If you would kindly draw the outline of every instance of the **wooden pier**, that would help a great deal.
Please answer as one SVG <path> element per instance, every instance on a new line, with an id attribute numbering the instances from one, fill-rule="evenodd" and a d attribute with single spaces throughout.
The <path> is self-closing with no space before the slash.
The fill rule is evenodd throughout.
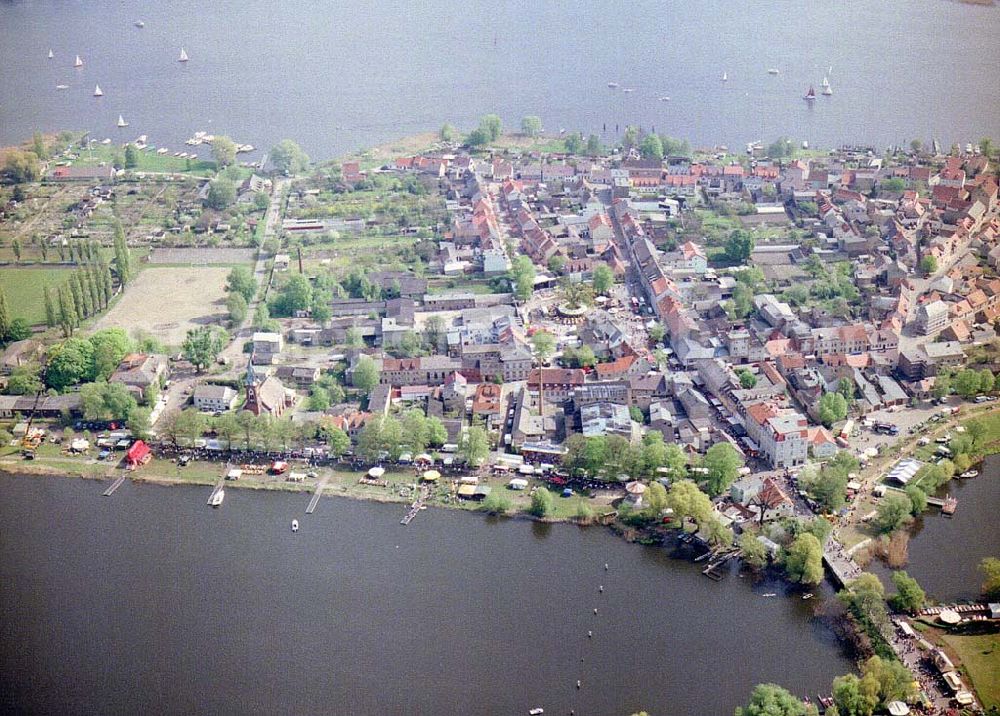
<path id="1" fill-rule="evenodd" d="M 109 497 L 126 481 L 127 477 L 126 475 L 120 475 L 102 494 L 102 496 Z"/>
<path id="2" fill-rule="evenodd" d="M 423 508 L 429 493 L 426 487 L 422 487 L 420 496 L 411 505 L 410 509 L 407 513 L 401 520 L 400 525 L 408 525 Z"/>
<path id="3" fill-rule="evenodd" d="M 742 554 L 742 550 L 738 548 L 731 548 L 729 549 L 715 553 L 707 566 L 701 573 L 715 581 L 720 581 L 725 574 L 720 569 L 732 559 L 737 558 Z"/>
<path id="4" fill-rule="evenodd" d="M 225 478 L 223 475 L 218 481 L 213 488 L 211 493 L 206 504 L 211 506 L 216 494 L 221 490 L 222 490 L 225 483 Z"/>
<path id="5" fill-rule="evenodd" d="M 317 506 L 323 490 L 325 489 L 328 479 L 324 477 L 319 482 L 316 487 L 312 497 L 306 509 L 306 514 L 312 514 Z"/>

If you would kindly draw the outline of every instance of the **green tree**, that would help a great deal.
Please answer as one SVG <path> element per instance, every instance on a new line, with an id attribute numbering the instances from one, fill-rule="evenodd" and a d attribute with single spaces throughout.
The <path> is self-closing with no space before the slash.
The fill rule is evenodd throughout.
<path id="1" fill-rule="evenodd" d="M 848 410 L 847 402 L 842 394 L 838 392 L 825 393 L 820 399 L 819 406 L 819 417 L 822 424 L 829 428 L 835 423 L 846 418 Z"/>
<path id="2" fill-rule="evenodd" d="M 497 114 L 489 114 L 480 118 L 479 125 L 479 129 L 486 133 L 490 141 L 496 141 L 500 136 L 502 132 L 502 120 Z"/>
<path id="3" fill-rule="evenodd" d="M 216 136 L 213 140 L 211 149 L 212 155 L 219 169 L 223 169 L 235 163 L 237 147 L 234 141 L 227 136 Z"/>
<path id="4" fill-rule="evenodd" d="M 932 388 L 932 397 L 939 400 L 944 398 L 952 392 L 951 376 L 948 372 L 940 372 L 934 379 L 934 384 Z"/>
<path id="5" fill-rule="evenodd" d="M 329 408 L 331 404 L 330 392 L 321 386 L 317 385 L 311 389 L 307 405 L 308 410 L 322 412 Z"/>
<path id="6" fill-rule="evenodd" d="M 555 350 L 555 340 L 554 335 L 544 330 L 538 330 L 531 337 L 531 342 L 533 351 L 541 363 L 545 363 Z"/>
<path id="7" fill-rule="evenodd" d="M 658 323 L 649 328 L 649 339 L 655 343 L 660 343 L 664 340 L 666 333 L 662 324 Z"/>
<path id="8" fill-rule="evenodd" d="M 742 556 L 743 562 L 753 569 L 760 570 L 767 566 L 768 560 L 768 553 L 764 544 L 757 536 L 750 532 L 744 531 L 737 540 L 737 544 L 742 551 Z"/>
<path id="9" fill-rule="evenodd" d="M 732 231 L 726 241 L 724 248 L 724 255 L 729 263 L 739 265 L 745 264 L 749 259 L 754 249 L 755 241 L 752 235 L 748 231 L 741 229 L 737 229 Z"/>
<path id="10" fill-rule="evenodd" d="M 989 393 L 993 391 L 996 384 L 996 380 L 994 374 L 987 368 L 983 368 L 979 374 L 980 378 L 979 393 Z"/>
<path id="11" fill-rule="evenodd" d="M 12 320 L 7 303 L 6 296 L 2 286 L 0 286 L 0 342 L 4 342 L 11 329 L 12 324 Z"/>
<path id="12" fill-rule="evenodd" d="M 833 679 L 833 697 L 839 716 L 871 716 L 878 703 L 877 692 L 877 685 L 871 682 L 865 683 L 852 673 Z"/>
<path id="13" fill-rule="evenodd" d="M 379 371 L 373 359 L 368 356 L 363 355 L 358 358 L 352 373 L 352 385 L 367 395 L 379 382 Z"/>
<path id="14" fill-rule="evenodd" d="M 182 346 L 182 354 L 195 368 L 197 372 L 201 372 L 216 360 L 217 356 L 223 349 L 227 338 L 225 332 L 215 326 L 205 326 L 189 330 Z"/>
<path id="15" fill-rule="evenodd" d="M 792 694 L 782 687 L 775 684 L 758 684 L 752 691 L 749 703 L 744 707 L 738 707 L 735 711 L 735 716 L 806 716 L 816 713 L 815 707 L 807 707 L 800 698 Z"/>
<path id="16" fill-rule="evenodd" d="M 837 511 L 844 505 L 846 496 L 846 487 L 849 480 L 847 470 L 828 465 L 822 468 L 814 479 L 805 483 L 808 493 L 827 511 L 832 513 Z"/>
<path id="17" fill-rule="evenodd" d="M 244 266 L 235 266 L 227 276 L 225 290 L 231 293 L 239 293 L 244 299 L 245 303 L 249 304 L 253 299 L 257 290 L 257 285 L 256 280 L 250 270 Z"/>
<path id="18" fill-rule="evenodd" d="M 472 466 L 477 467 L 483 463 L 488 455 L 489 451 L 489 440 L 485 429 L 478 426 L 472 426 L 467 430 L 462 439 L 459 449 L 459 454 L 464 457 L 467 463 Z"/>
<path id="19" fill-rule="evenodd" d="M 80 391 L 81 403 L 85 420 L 127 420 L 137 404 L 125 385 L 121 383 L 108 383 L 101 381 L 82 385 Z"/>
<path id="20" fill-rule="evenodd" d="M 668 505 L 673 511 L 676 518 L 682 521 L 692 519 L 698 522 L 704 521 L 710 514 L 712 510 L 712 503 L 708 496 L 691 480 L 683 479 L 674 482 L 669 488 L 667 498 Z"/>
<path id="21" fill-rule="evenodd" d="M 233 204 L 236 199 L 236 183 L 225 177 L 219 177 L 209 182 L 209 188 L 206 200 L 206 205 L 211 208 L 217 210 L 224 210 Z"/>
<path id="22" fill-rule="evenodd" d="M 640 141 L 640 152 L 643 158 L 649 160 L 655 160 L 659 161 L 663 159 L 664 153 L 662 142 L 658 136 L 654 134 L 648 134 Z"/>
<path id="23" fill-rule="evenodd" d="M 480 509 L 488 514 L 497 515 L 505 515 L 511 512 L 513 508 L 513 504 L 511 498 L 506 494 L 500 490 L 494 489 L 486 496 L 481 505 Z"/>
<path id="24" fill-rule="evenodd" d="M 987 137 L 985 137 L 979 140 L 979 145 L 981 153 L 988 158 L 992 156 L 993 152 L 993 143 L 991 139 Z"/>
<path id="25" fill-rule="evenodd" d="M 927 495 L 919 485 L 912 484 L 905 487 L 904 491 L 911 503 L 911 515 L 916 516 L 922 513 L 927 508 Z"/>
<path id="26" fill-rule="evenodd" d="M 44 141 L 43 135 L 37 130 L 33 135 L 33 148 L 32 150 L 39 160 L 43 161 L 48 158 L 49 154 Z"/>
<path id="27" fill-rule="evenodd" d="M 930 276 L 938 271 L 938 263 L 937 258 L 933 255 L 927 254 L 921 259 L 920 266 L 921 270 L 925 276 Z"/>
<path id="28" fill-rule="evenodd" d="M 542 121 L 538 116 L 530 115 L 524 117 L 521 122 L 521 133 L 532 138 L 539 136 L 542 131 Z"/>
<path id="29" fill-rule="evenodd" d="M 961 396 L 966 399 L 974 397 L 979 393 L 981 380 L 979 373 L 971 369 L 964 369 L 955 376 L 954 383 L 955 391 Z"/>
<path id="30" fill-rule="evenodd" d="M 134 349 L 134 343 L 122 328 L 110 328 L 98 331 L 90 336 L 89 341 L 93 348 L 93 378 L 99 378 L 108 379 L 128 353 Z"/>
<path id="31" fill-rule="evenodd" d="M 745 389 L 751 389 L 755 387 L 757 383 L 757 378 L 751 371 L 744 369 L 740 369 L 737 373 L 741 387 Z"/>
<path id="32" fill-rule="evenodd" d="M 124 286 L 132 278 L 131 261 L 131 256 L 124 230 L 120 221 L 116 221 L 114 229 L 114 260 L 120 283 Z"/>
<path id="33" fill-rule="evenodd" d="M 79 338 L 69 338 L 62 343 L 57 345 L 50 350 L 45 377 L 47 383 L 50 387 L 60 391 L 71 385 L 90 379 L 93 374 L 94 364 L 94 350 L 92 345 L 89 341 Z"/>
<path id="34" fill-rule="evenodd" d="M 793 541 L 787 550 L 784 559 L 785 570 L 791 580 L 805 584 L 817 584 L 823 579 L 822 548 L 817 538 L 810 533 L 800 533 Z"/>
<path id="35" fill-rule="evenodd" d="M 991 600 L 1000 599 L 1000 559 L 989 557 L 983 559 L 979 565 L 979 570 L 984 574 L 984 580 L 981 588 L 982 592 L 986 598 Z"/>
<path id="36" fill-rule="evenodd" d="M 906 571 L 895 571 L 892 575 L 892 581 L 898 592 L 890 598 L 890 604 L 898 611 L 914 614 L 923 607 L 926 599 L 925 593 L 916 580 L 908 575 Z"/>
<path id="37" fill-rule="evenodd" d="M 238 293 L 230 293 L 225 301 L 231 327 L 238 327 L 242 324 L 246 317 L 247 313 L 247 303 L 242 294 Z"/>
<path id="38" fill-rule="evenodd" d="M 150 409 L 143 407 L 136 407 L 130 411 L 126 423 L 127 428 L 135 438 L 145 440 L 150 437 Z"/>
<path id="39" fill-rule="evenodd" d="M 72 335 L 76 322 L 76 315 L 75 308 L 72 303 L 72 296 L 66 286 L 66 284 L 62 284 L 58 289 L 58 297 L 59 301 L 58 312 L 58 322 L 62 330 L 64 337 L 68 337 Z"/>
<path id="40" fill-rule="evenodd" d="M 905 189 L 906 185 L 904 180 L 898 177 L 894 177 L 881 181 L 879 184 L 879 190 L 890 193 L 900 193 Z"/>
<path id="41" fill-rule="evenodd" d="M 15 183 L 27 183 L 36 181 L 41 178 L 41 165 L 37 155 L 33 152 L 27 152 L 20 150 L 13 150 L 8 152 L 5 165 L 5 169 L 8 174 Z"/>
<path id="42" fill-rule="evenodd" d="M 584 147 L 584 141 L 582 135 L 578 132 L 574 132 L 567 135 L 564 141 L 565 149 L 568 154 L 577 155 L 581 153 Z"/>
<path id="43" fill-rule="evenodd" d="M 768 146 L 766 152 L 768 157 L 774 159 L 779 159 L 792 156 L 794 149 L 794 144 L 792 140 L 787 137 L 782 136 Z"/>
<path id="44" fill-rule="evenodd" d="M 873 526 L 881 533 L 889 533 L 901 528 L 911 520 L 912 504 L 906 494 L 895 492 L 890 492 L 880 499 L 875 516 L 872 521 Z"/>
<path id="45" fill-rule="evenodd" d="M 277 316 L 292 316 L 295 312 L 309 309 L 312 304 L 313 288 L 308 279 L 303 274 L 294 274 L 281 289 L 278 295 L 271 303 L 271 314 Z"/>
<path id="46" fill-rule="evenodd" d="M 602 155 L 604 151 L 603 147 L 599 138 L 596 134 L 591 134 L 588 138 L 586 146 L 586 152 L 588 156 L 595 157 Z"/>
<path id="47" fill-rule="evenodd" d="M 614 275 L 612 269 L 605 263 L 601 262 L 594 266 L 592 273 L 593 290 L 597 294 L 605 296 L 614 284 Z"/>
<path id="48" fill-rule="evenodd" d="M 554 507 L 554 499 L 551 492 L 544 487 L 538 487 L 532 495 L 529 513 L 537 517 L 545 517 L 553 511 Z"/>
<path id="49" fill-rule="evenodd" d="M 634 126 L 627 126 L 624 132 L 622 141 L 623 147 L 626 152 L 634 147 L 638 147 L 640 138 L 638 128 Z"/>
<path id="50" fill-rule="evenodd" d="M 729 443 L 717 443 L 708 449 L 704 458 L 703 467 L 707 469 L 707 484 L 710 495 L 718 495 L 727 490 L 738 475 L 739 471 L 743 466 L 744 462 L 739 454 Z"/>
<path id="51" fill-rule="evenodd" d="M 350 439 L 346 432 L 337 427 L 332 426 L 324 432 L 330 454 L 337 456 L 343 455 L 350 447 Z"/>
<path id="52" fill-rule="evenodd" d="M 40 366 L 35 363 L 29 363 L 18 366 L 14 369 L 9 377 L 7 385 L 7 393 L 11 395 L 33 395 L 43 388 L 40 378 Z"/>
<path id="53" fill-rule="evenodd" d="M 280 172 L 290 174 L 298 174 L 303 172 L 308 168 L 309 158 L 297 143 L 286 138 L 273 147 L 270 153 L 270 159 L 273 166 Z"/>
<path id="54" fill-rule="evenodd" d="M 490 139 L 489 133 L 481 128 L 477 128 L 468 134 L 466 140 L 466 144 L 471 148 L 475 148 L 484 146 L 489 143 Z"/>
<path id="55" fill-rule="evenodd" d="M 561 274 L 566 262 L 566 258 L 561 254 L 553 254 L 548 261 L 548 269 L 551 273 L 556 275 Z"/>
<path id="56" fill-rule="evenodd" d="M 180 439 L 192 447 L 198 439 L 202 437 L 207 428 L 207 420 L 205 415 L 193 408 L 188 408 L 175 415 L 171 429 L 175 443 Z M 252 413 L 247 412 L 244 414 L 254 417 Z"/>
<path id="57" fill-rule="evenodd" d="M 138 167 L 139 161 L 139 152 L 133 144 L 130 143 L 126 145 L 124 153 L 125 167 L 130 169 Z"/>
<path id="58" fill-rule="evenodd" d="M 450 143 L 458 141 L 459 135 L 457 129 L 452 125 L 446 122 L 442 127 L 439 133 L 440 138 L 442 141 Z"/>
<path id="59" fill-rule="evenodd" d="M 515 258 L 509 272 L 508 277 L 514 288 L 515 297 L 519 300 L 526 301 L 532 294 L 536 275 L 535 266 L 529 257 L 521 255 Z"/>

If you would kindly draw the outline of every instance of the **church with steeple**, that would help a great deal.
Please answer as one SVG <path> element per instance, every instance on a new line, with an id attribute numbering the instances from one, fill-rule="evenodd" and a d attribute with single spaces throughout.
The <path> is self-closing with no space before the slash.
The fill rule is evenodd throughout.
<path id="1" fill-rule="evenodd" d="M 295 397 L 293 392 L 286 390 L 280 380 L 272 375 L 261 375 L 257 373 L 254 364 L 254 354 L 250 355 L 247 366 L 244 382 L 246 398 L 243 408 L 257 415 L 268 414 L 274 417 L 280 417 L 287 408 L 294 404 Z"/>

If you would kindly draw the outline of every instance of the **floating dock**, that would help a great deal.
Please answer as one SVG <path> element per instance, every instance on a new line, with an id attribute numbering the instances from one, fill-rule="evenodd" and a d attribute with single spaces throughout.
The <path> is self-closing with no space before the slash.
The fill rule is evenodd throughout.
<path id="1" fill-rule="evenodd" d="M 102 494 L 102 496 L 109 497 L 126 481 L 127 477 L 126 475 L 120 475 Z"/>
<path id="2" fill-rule="evenodd" d="M 306 509 L 306 514 L 312 514 L 317 506 L 322 493 L 327 483 L 328 478 L 323 478 L 317 485 L 310 501 Z"/>

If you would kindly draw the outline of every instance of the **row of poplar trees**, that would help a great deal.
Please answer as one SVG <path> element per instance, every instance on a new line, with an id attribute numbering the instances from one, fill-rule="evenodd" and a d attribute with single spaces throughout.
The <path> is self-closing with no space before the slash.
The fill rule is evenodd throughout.
<path id="1" fill-rule="evenodd" d="M 59 326 L 65 337 L 69 337 L 82 321 L 107 308 L 115 292 L 113 271 L 100 246 L 93 241 L 79 244 L 76 249 L 77 267 L 66 281 L 55 290 L 45 287 L 44 296 L 46 323 L 48 327 Z M 113 245 L 114 255 L 113 263 L 119 286 L 123 287 L 133 277 L 131 258 L 121 223 L 116 222 Z"/>

